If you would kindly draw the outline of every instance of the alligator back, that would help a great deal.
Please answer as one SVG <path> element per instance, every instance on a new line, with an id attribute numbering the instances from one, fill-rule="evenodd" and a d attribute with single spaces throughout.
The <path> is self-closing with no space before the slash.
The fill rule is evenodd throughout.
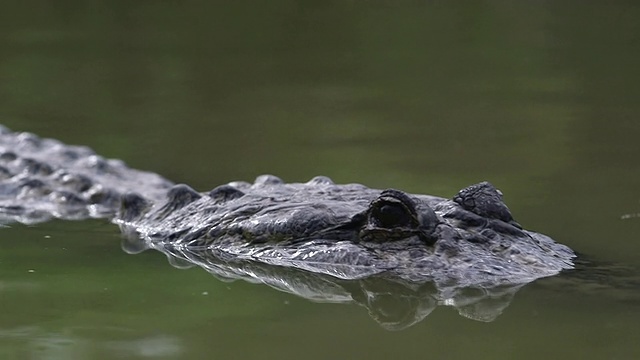
<path id="1" fill-rule="evenodd" d="M 29 224 L 45 221 L 52 218 L 71 219 L 81 219 L 89 217 L 110 218 L 114 216 L 120 204 L 121 196 L 128 192 L 136 192 L 149 199 L 162 199 L 173 184 L 159 175 L 129 168 L 120 160 L 107 159 L 95 154 L 89 147 L 65 145 L 56 140 L 40 138 L 30 133 L 14 133 L 0 125 L 0 222 L 16 221 Z"/>

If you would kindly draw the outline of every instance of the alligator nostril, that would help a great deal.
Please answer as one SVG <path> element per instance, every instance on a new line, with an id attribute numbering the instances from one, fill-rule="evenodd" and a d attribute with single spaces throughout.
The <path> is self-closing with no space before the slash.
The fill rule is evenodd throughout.
<path id="1" fill-rule="evenodd" d="M 509 210 L 502 200 L 502 193 L 491 184 L 487 182 L 482 182 L 460 190 L 453 200 L 466 210 L 486 218 L 498 219 L 508 223 L 512 222 L 513 218 Z"/>

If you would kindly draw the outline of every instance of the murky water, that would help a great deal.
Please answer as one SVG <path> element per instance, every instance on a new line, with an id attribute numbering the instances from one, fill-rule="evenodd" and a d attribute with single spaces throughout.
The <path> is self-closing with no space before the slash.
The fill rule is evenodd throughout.
<path id="1" fill-rule="evenodd" d="M 150 170 L 203 191 L 235 179 L 250 180 L 261 173 L 273 173 L 289 181 L 303 181 L 321 173 L 339 182 L 359 182 L 375 188 L 393 187 L 412 192 L 451 196 L 461 187 L 486 179 L 500 188 L 516 219 L 528 228 L 545 233 L 595 261 L 623 271 L 588 271 L 538 281 L 473 310 L 494 312 L 492 322 L 472 321 L 444 303 L 427 313 L 407 310 L 403 304 L 386 304 L 385 311 L 409 317 L 402 330 L 391 331 L 380 323 L 381 314 L 359 303 L 320 303 L 245 281 L 222 282 L 200 268 L 176 269 L 158 251 L 130 255 L 121 250 L 119 230 L 105 221 L 67 222 L 55 221 L 35 226 L 11 225 L 0 230 L 0 357 L 10 359 L 213 358 L 371 358 L 558 358 L 627 359 L 640 357 L 637 334 L 640 311 L 640 216 L 640 103 L 639 6 L 623 2 L 477 2 L 473 3 L 314 1 L 229 2 L 225 5 L 177 2 L 37 1 L 10 6 L 0 13 L 0 122 L 17 131 L 29 131 L 69 143 L 89 145 L 104 156 L 124 159 L 132 167 Z"/>

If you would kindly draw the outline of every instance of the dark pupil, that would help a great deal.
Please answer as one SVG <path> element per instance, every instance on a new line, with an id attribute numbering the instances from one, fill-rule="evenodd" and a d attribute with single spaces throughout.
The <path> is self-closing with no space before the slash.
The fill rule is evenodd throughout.
<path id="1" fill-rule="evenodd" d="M 377 208 L 373 215 L 374 215 L 378 226 L 386 228 L 390 228 L 398 226 L 407 225 L 410 221 L 410 216 L 407 212 L 405 208 L 397 204 L 389 204 L 387 203 Z"/>

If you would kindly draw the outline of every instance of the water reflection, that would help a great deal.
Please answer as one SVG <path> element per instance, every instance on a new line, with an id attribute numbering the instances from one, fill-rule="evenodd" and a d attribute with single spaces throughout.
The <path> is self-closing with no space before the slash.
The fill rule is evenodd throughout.
<path id="1" fill-rule="evenodd" d="M 154 357 L 176 356 L 182 353 L 182 347 L 180 341 L 176 338 L 164 335 L 159 335 L 159 336 L 136 339 L 137 340 L 119 341 L 114 341 L 106 343 L 106 347 L 112 350 L 117 354 L 121 356 L 130 356 L 132 355 L 145 358 Z"/>
<path id="2" fill-rule="evenodd" d="M 25 326 L 21 327 L 0 329 L 0 340 L 7 340 L 24 344 L 21 348 L 27 349 L 29 359 L 83 359 L 90 358 L 96 355 L 96 350 L 107 350 L 111 355 L 119 357 L 159 358 L 179 355 L 183 353 L 183 346 L 181 341 L 177 338 L 162 334 L 151 336 L 120 340 L 104 341 L 92 339 L 92 336 L 85 334 L 89 330 L 97 330 L 93 329 L 73 327 L 62 329 L 58 331 L 50 331 L 38 326 Z M 127 333 L 127 329 L 100 329 L 100 331 L 106 331 L 120 334 Z"/>
<path id="3" fill-rule="evenodd" d="M 173 267 L 183 269 L 199 266 L 221 281 L 241 280 L 267 285 L 275 289 L 316 302 L 331 303 L 353 303 L 366 307 L 370 316 L 384 328 L 390 330 L 402 330 L 423 320 L 439 306 L 450 306 L 455 308 L 460 315 L 473 320 L 487 322 L 495 320 L 510 304 L 515 294 L 524 284 L 505 285 L 493 287 L 463 287 L 452 284 L 436 284 L 428 281 L 420 282 L 409 281 L 384 273 L 353 280 L 340 279 L 326 274 L 314 273 L 299 269 L 272 265 L 254 261 L 240 260 L 213 249 L 199 249 L 171 247 L 147 243 L 129 235 L 122 242 L 123 251 L 130 253 L 138 253 L 150 248 L 165 254 Z"/>

